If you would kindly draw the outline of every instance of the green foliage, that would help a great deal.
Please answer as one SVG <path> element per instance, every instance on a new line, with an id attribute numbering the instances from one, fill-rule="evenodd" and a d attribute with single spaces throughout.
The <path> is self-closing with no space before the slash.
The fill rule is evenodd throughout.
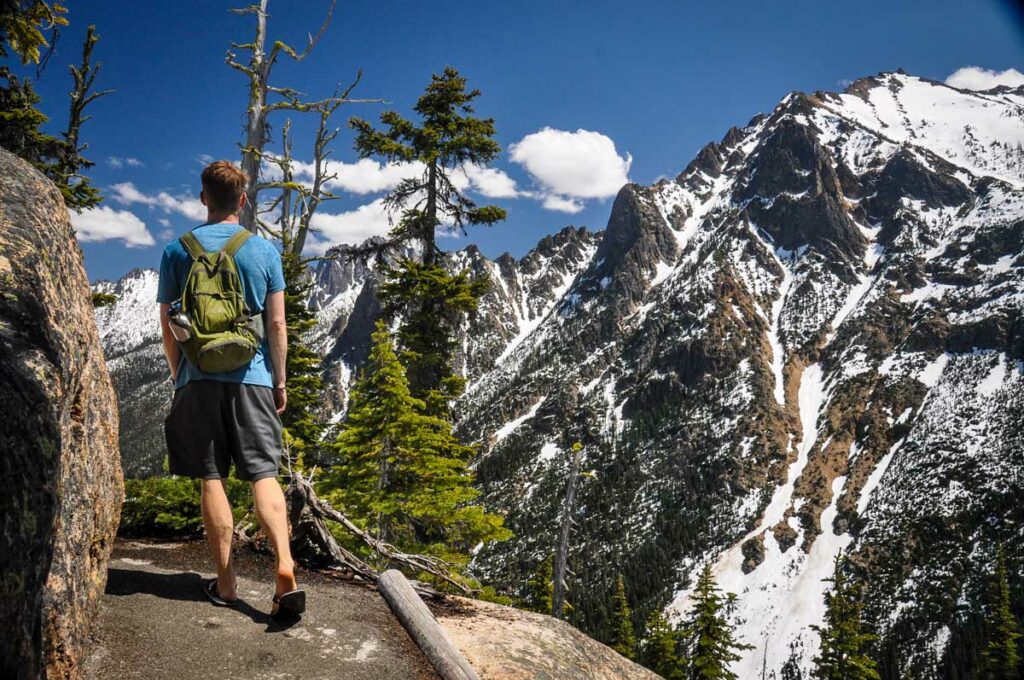
<path id="1" fill-rule="evenodd" d="M 331 469 L 322 487 L 326 497 L 375 528 L 377 536 L 405 550 L 427 552 L 460 564 L 468 561 L 468 550 L 478 542 L 504 539 L 510 535 L 499 516 L 485 513 L 479 505 L 470 504 L 480 493 L 472 486 L 473 476 L 466 465 L 474 450 L 459 443 L 453 436 L 450 423 L 442 418 L 424 413 L 425 404 L 410 393 L 405 371 L 395 352 L 391 336 L 383 322 L 378 322 L 368 363 L 352 391 L 347 421 L 334 447 L 339 463 Z"/>
<path id="2" fill-rule="evenodd" d="M 88 145 L 79 145 L 78 136 L 81 125 L 89 118 L 82 113 L 88 104 L 109 91 L 89 93 L 99 68 L 90 65 L 91 53 L 98 39 L 94 27 L 90 26 L 84 43 L 81 67 L 69 66 L 75 85 L 70 94 L 70 108 L 68 125 L 61 139 L 41 131 L 50 119 L 37 108 L 40 100 L 29 78 L 19 79 L 7 65 L 0 65 L 0 146 L 26 160 L 56 184 L 69 208 L 80 210 L 97 205 L 102 200 L 99 192 L 81 172 L 95 165 L 81 154 Z M 40 62 L 42 48 L 49 46 L 44 33 L 66 23 L 64 6 L 37 1 L 0 0 L 0 58 L 7 58 L 9 49 L 17 55 L 23 64 Z"/>
<path id="3" fill-rule="evenodd" d="M 648 668 L 667 680 L 685 680 L 687 676 L 685 666 L 678 650 L 680 643 L 680 634 L 669 622 L 660 608 L 655 608 L 648 619 L 644 637 L 641 646 L 640 661 Z"/>
<path id="4" fill-rule="evenodd" d="M 454 172 L 467 164 L 486 166 L 499 155 L 500 145 L 493 139 L 495 132 L 493 119 L 474 118 L 473 100 L 481 94 L 478 90 L 466 91 L 467 81 L 453 68 L 447 67 L 442 75 L 435 75 L 414 108 L 420 119 L 419 126 L 393 111 L 384 112 L 379 118 L 385 129 L 378 130 L 365 120 L 353 117 L 349 124 L 356 132 L 355 147 L 362 158 L 376 156 L 388 161 L 420 161 L 425 168 L 421 176 L 403 180 L 385 199 L 389 207 L 403 211 L 402 216 L 390 235 L 398 242 L 417 240 L 423 245 L 423 262 L 432 265 L 436 256 L 435 232 L 444 217 L 465 234 L 466 225 L 491 225 L 506 218 L 506 211 L 496 206 L 479 206 L 457 189 L 452 180 Z"/>
<path id="5" fill-rule="evenodd" d="M 487 279 L 472 279 L 467 271 L 452 274 L 438 264 L 423 264 L 406 259 L 395 269 L 387 268 L 384 272 L 387 280 L 381 287 L 379 295 L 385 314 L 402 319 L 397 338 L 412 394 L 427 403 L 426 413 L 448 417 L 448 402 L 461 394 L 465 381 L 453 373 L 452 364 L 457 344 L 453 337 L 465 314 L 476 309 L 478 299 L 489 285 Z"/>
<path id="6" fill-rule="evenodd" d="M 614 650 L 626 658 L 633 659 L 636 652 L 636 640 L 632 620 L 632 614 L 626 594 L 624 579 L 620 573 L 616 579 L 612 605 L 612 628 L 613 636 L 610 644 Z"/>
<path id="7" fill-rule="evenodd" d="M 524 603 L 526 609 L 551 616 L 552 611 L 554 587 L 554 580 L 553 567 L 554 555 L 550 554 L 540 562 L 536 570 L 527 583 L 527 596 Z"/>
<path id="8" fill-rule="evenodd" d="M 1011 610 L 1011 602 L 1007 568 L 1004 552 L 1001 547 L 997 552 L 993 577 L 990 587 L 984 626 L 984 643 L 978 677 L 983 680 L 1012 680 L 1020 678 L 1021 662 L 1019 647 L 1021 636 L 1020 626 Z"/>
<path id="9" fill-rule="evenodd" d="M 876 663 L 868 654 L 868 646 L 877 637 L 862 631 L 862 607 L 860 587 L 845 574 L 841 554 L 835 557 L 833 577 L 826 580 L 832 584 L 832 590 L 825 595 L 826 610 L 824 626 L 812 626 L 818 633 L 821 639 L 821 649 L 813 661 L 812 677 L 824 680 L 879 680 L 880 676 L 876 669 Z"/>
<path id="10" fill-rule="evenodd" d="M 108 293 L 97 292 L 93 292 L 91 298 L 94 309 L 110 305 L 116 303 L 117 299 L 116 295 Z"/>
<path id="11" fill-rule="evenodd" d="M 49 4 L 43 0 L 0 0 L 0 57 L 9 57 L 9 50 L 15 54 L 23 65 L 40 63 L 42 56 L 42 50 L 50 45 L 45 33 L 50 30 L 56 35 L 57 28 L 68 24 L 66 16 L 67 8 L 56 3 Z"/>
<path id="12" fill-rule="evenodd" d="M 179 477 L 149 477 L 151 478 L 125 480 L 125 499 L 122 509 L 119 533 L 124 536 L 137 537 L 164 537 L 169 538 L 201 536 L 203 532 L 201 509 L 201 480 Z M 248 484 L 230 477 L 227 481 L 228 496 L 236 522 L 243 517 L 250 505 Z"/>
<path id="13" fill-rule="evenodd" d="M 710 564 L 705 564 L 700 575 L 692 598 L 693 608 L 681 627 L 682 648 L 687 670 L 686 677 L 692 680 L 736 680 L 737 676 L 729 670 L 729 665 L 740 658 L 736 652 L 752 648 L 735 640 L 731 623 L 727 620 L 728 597 L 721 593 L 713 577 Z"/>
<path id="14" fill-rule="evenodd" d="M 282 415 L 282 422 L 293 465 L 298 469 L 305 469 L 323 463 L 319 451 L 324 425 L 319 409 L 326 386 L 322 377 L 320 356 L 307 345 L 305 339 L 316 324 L 316 317 L 309 309 L 306 302 L 313 283 L 306 265 L 300 256 L 287 250 L 282 255 L 282 265 L 286 286 L 284 292 L 285 311 L 288 337 L 288 351 L 286 364 L 288 407 Z"/>

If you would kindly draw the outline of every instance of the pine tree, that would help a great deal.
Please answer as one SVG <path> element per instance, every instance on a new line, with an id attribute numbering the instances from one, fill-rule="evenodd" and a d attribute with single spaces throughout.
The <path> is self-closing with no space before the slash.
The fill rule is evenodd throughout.
<path id="1" fill-rule="evenodd" d="M 402 211 L 401 219 L 391 234 L 393 244 L 416 240 L 422 245 L 422 260 L 425 265 L 435 264 L 438 253 L 435 234 L 443 219 L 450 220 L 454 227 L 465 234 L 467 225 L 492 225 L 504 219 L 507 212 L 496 206 L 478 206 L 456 187 L 452 176 L 467 165 L 485 166 L 497 157 L 501 146 L 493 139 L 495 132 L 493 119 L 475 118 L 472 102 L 480 95 L 479 90 L 466 91 L 467 81 L 455 68 L 447 67 L 442 75 L 435 75 L 414 108 L 421 121 L 419 126 L 394 111 L 385 112 L 379 116 L 385 130 L 376 130 L 369 122 L 356 117 L 350 118 L 350 125 L 356 132 L 355 146 L 361 157 L 380 157 L 388 162 L 420 162 L 424 168 L 420 176 L 405 179 L 384 199 L 390 208 Z"/>
<path id="2" fill-rule="evenodd" d="M 450 422 L 424 413 L 425 404 L 410 393 L 405 371 L 395 352 L 390 334 L 383 322 L 378 322 L 369 359 L 363 374 L 352 391 L 346 425 L 337 439 L 336 450 L 340 461 L 324 484 L 329 497 L 372 524 L 378 536 L 404 549 L 421 549 L 457 562 L 465 561 L 468 548 L 480 541 L 501 540 L 510 536 L 499 516 L 485 513 L 479 505 L 469 504 L 480 494 L 472 485 L 473 477 L 466 464 L 473 450 L 458 443 L 452 435 Z"/>
<path id="3" fill-rule="evenodd" d="M 61 139 L 43 132 L 42 128 L 50 119 L 37 108 L 40 99 L 29 78 L 18 78 L 6 64 L 0 64 L 0 146 L 29 162 L 57 185 L 68 207 L 79 210 L 97 205 L 101 199 L 99 192 L 81 172 L 95 165 L 81 154 L 88 146 L 79 142 L 81 125 L 90 117 L 84 115 L 85 106 L 111 91 L 90 92 L 101 65 L 90 65 L 92 52 L 99 39 L 91 25 L 84 41 L 81 66 L 69 66 L 75 85 L 70 94 L 70 107 L 68 123 Z M 10 0 L 0 3 L 0 58 L 6 60 L 12 51 L 23 65 L 36 64 L 40 71 L 50 53 L 43 49 L 53 46 L 44 33 L 51 30 L 56 37 L 58 27 L 67 24 L 65 6 L 40 0 Z"/>
<path id="4" fill-rule="evenodd" d="M 835 557 L 833 576 L 826 581 L 832 583 L 831 591 L 825 594 L 826 609 L 824 626 L 812 626 L 818 633 L 821 639 L 821 649 L 813 661 L 812 677 L 822 680 L 879 680 L 880 676 L 876 669 L 876 663 L 868 654 L 868 645 L 877 637 L 862 631 L 861 612 L 862 608 L 860 588 L 857 583 L 850 581 L 843 568 L 843 560 L 841 554 Z"/>
<path id="5" fill-rule="evenodd" d="M 308 309 L 307 300 L 313 283 L 302 257 L 287 249 L 282 255 L 282 265 L 286 286 L 284 292 L 285 309 L 288 337 L 288 351 L 286 364 L 288 407 L 282 416 L 286 439 L 293 458 L 292 463 L 299 469 L 306 469 L 323 462 L 318 454 L 324 427 L 323 419 L 317 408 L 326 387 L 321 372 L 321 358 L 306 343 L 306 337 L 316 324 L 316 316 Z"/>
<path id="6" fill-rule="evenodd" d="M 641 647 L 641 660 L 643 665 L 667 680 L 685 680 L 684 660 L 680 658 L 678 651 L 680 640 L 679 633 L 670 624 L 661 609 L 656 608 L 651 614 L 647 621 L 645 633 Z"/>
<path id="7" fill-rule="evenodd" d="M 429 413 L 447 416 L 447 404 L 461 393 L 462 381 L 454 375 L 451 364 L 454 345 L 453 336 L 465 313 L 472 310 L 488 285 L 485 280 L 471 281 L 467 273 L 450 274 L 439 264 L 435 230 L 445 222 L 465 234 L 468 225 L 492 225 L 506 218 L 506 211 L 496 205 L 479 206 L 456 187 L 455 175 L 469 165 L 484 167 L 500 153 L 500 146 L 494 139 L 494 120 L 474 117 L 473 102 L 481 92 L 467 89 L 466 79 L 450 66 L 440 75 L 435 75 L 414 108 L 420 120 L 418 125 L 391 110 L 381 114 L 382 131 L 361 118 L 352 118 L 349 125 L 357 131 L 355 146 L 361 157 L 379 157 L 388 162 L 418 162 L 424 167 L 419 176 L 403 179 L 384 200 L 389 209 L 401 211 L 400 219 L 391 233 L 386 248 L 415 241 L 420 247 L 422 263 L 405 260 L 388 273 L 388 283 L 382 287 L 381 298 L 388 313 L 403 320 L 398 338 L 414 395 L 426 401 Z"/>
<path id="8" fill-rule="evenodd" d="M 527 583 L 527 590 L 526 607 L 532 611 L 544 614 L 550 615 L 552 611 L 553 585 L 553 553 L 549 555 L 541 561 L 537 569 Z"/>
<path id="9" fill-rule="evenodd" d="M 467 272 L 452 274 L 438 264 L 424 264 L 405 259 L 397 269 L 385 269 L 386 282 L 380 288 L 379 297 L 386 315 L 402 319 L 398 338 L 412 393 L 427 404 L 427 413 L 448 418 L 448 403 L 461 394 L 465 381 L 453 372 L 453 359 L 456 348 L 455 333 L 467 313 L 476 309 L 477 301 L 488 285 L 486 279 L 472 279 Z"/>
<path id="10" fill-rule="evenodd" d="M 699 577 L 693 596 L 693 609 L 681 628 L 683 654 L 686 661 L 686 677 L 691 680 L 736 680 L 737 676 L 729 670 L 729 665 L 741 658 L 736 652 L 752 648 L 736 640 L 730 623 L 727 619 L 728 597 L 723 595 L 715 582 L 710 565 L 706 563 Z"/>
<path id="11" fill-rule="evenodd" d="M 1004 551 L 1001 546 L 996 553 L 995 571 L 991 585 L 984 628 L 985 634 L 985 641 L 981 656 L 981 665 L 978 677 L 984 680 L 1015 680 L 1021 677 L 1021 660 L 1019 651 L 1020 627 L 1010 607 L 1011 599 Z"/>
<path id="12" fill-rule="evenodd" d="M 616 579 L 612 605 L 613 606 L 611 627 L 612 631 L 612 648 L 626 658 L 633 659 L 636 651 L 636 642 L 632 619 L 632 614 L 626 594 L 623 575 L 619 574 Z"/>

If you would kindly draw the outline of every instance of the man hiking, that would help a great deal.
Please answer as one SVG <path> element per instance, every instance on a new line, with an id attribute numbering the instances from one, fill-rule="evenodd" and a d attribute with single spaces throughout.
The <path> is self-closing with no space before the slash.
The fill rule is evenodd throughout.
<path id="1" fill-rule="evenodd" d="M 274 246 L 240 226 L 238 216 L 245 203 L 246 174 L 226 160 L 209 164 L 202 173 L 200 199 L 208 211 L 207 221 L 166 246 L 161 262 L 158 291 L 163 347 L 176 391 L 165 424 L 170 474 L 202 479 L 201 512 L 218 577 L 205 585 L 206 594 L 215 605 L 230 606 L 238 604 L 232 557 L 233 518 L 225 487 L 231 464 L 238 478 L 251 483 L 256 514 L 276 554 L 276 586 L 271 615 L 277 619 L 295 619 L 305 610 L 305 593 L 297 588 L 290 551 L 284 494 L 276 478 L 282 452 L 281 414 L 286 408 L 285 371 L 287 344 L 281 257 Z"/>

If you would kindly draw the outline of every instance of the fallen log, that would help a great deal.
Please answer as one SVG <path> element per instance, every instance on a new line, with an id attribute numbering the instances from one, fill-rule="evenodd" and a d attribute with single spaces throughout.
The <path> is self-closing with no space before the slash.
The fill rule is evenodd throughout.
<path id="1" fill-rule="evenodd" d="M 479 680 L 478 676 L 470 664 L 456 647 L 402 573 L 393 569 L 382 573 L 378 580 L 378 589 L 394 613 L 413 640 L 420 648 L 443 680 Z"/>
<path id="2" fill-rule="evenodd" d="M 296 472 L 291 477 L 286 491 L 292 534 L 292 544 L 296 554 L 323 566 L 341 566 L 351 571 L 357 577 L 376 584 L 380 576 L 378 571 L 338 543 L 326 525 L 325 520 L 336 522 L 389 563 L 403 566 L 415 572 L 427 573 L 448 584 L 464 595 L 472 597 L 477 591 L 456 580 L 444 561 L 430 556 L 406 553 L 362 530 L 343 513 L 334 508 L 315 493 L 309 480 Z M 424 583 L 413 581 L 411 586 L 424 597 L 443 598 L 444 594 Z"/>

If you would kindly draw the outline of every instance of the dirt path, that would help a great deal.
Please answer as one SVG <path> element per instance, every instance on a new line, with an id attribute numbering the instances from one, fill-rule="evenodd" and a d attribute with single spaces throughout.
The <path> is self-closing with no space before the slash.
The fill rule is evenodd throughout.
<path id="1" fill-rule="evenodd" d="M 88 680 L 125 679 L 247 680 L 432 679 L 437 676 L 376 591 L 311 573 L 300 573 L 301 586 L 307 591 L 308 610 L 301 622 L 286 628 L 273 623 L 268 616 L 272 591 L 270 560 L 241 550 L 236 555 L 241 603 L 237 609 L 213 607 L 200 590 L 211 573 L 204 543 L 159 543 L 119 542 L 115 549 L 90 656 L 83 666 Z"/>

